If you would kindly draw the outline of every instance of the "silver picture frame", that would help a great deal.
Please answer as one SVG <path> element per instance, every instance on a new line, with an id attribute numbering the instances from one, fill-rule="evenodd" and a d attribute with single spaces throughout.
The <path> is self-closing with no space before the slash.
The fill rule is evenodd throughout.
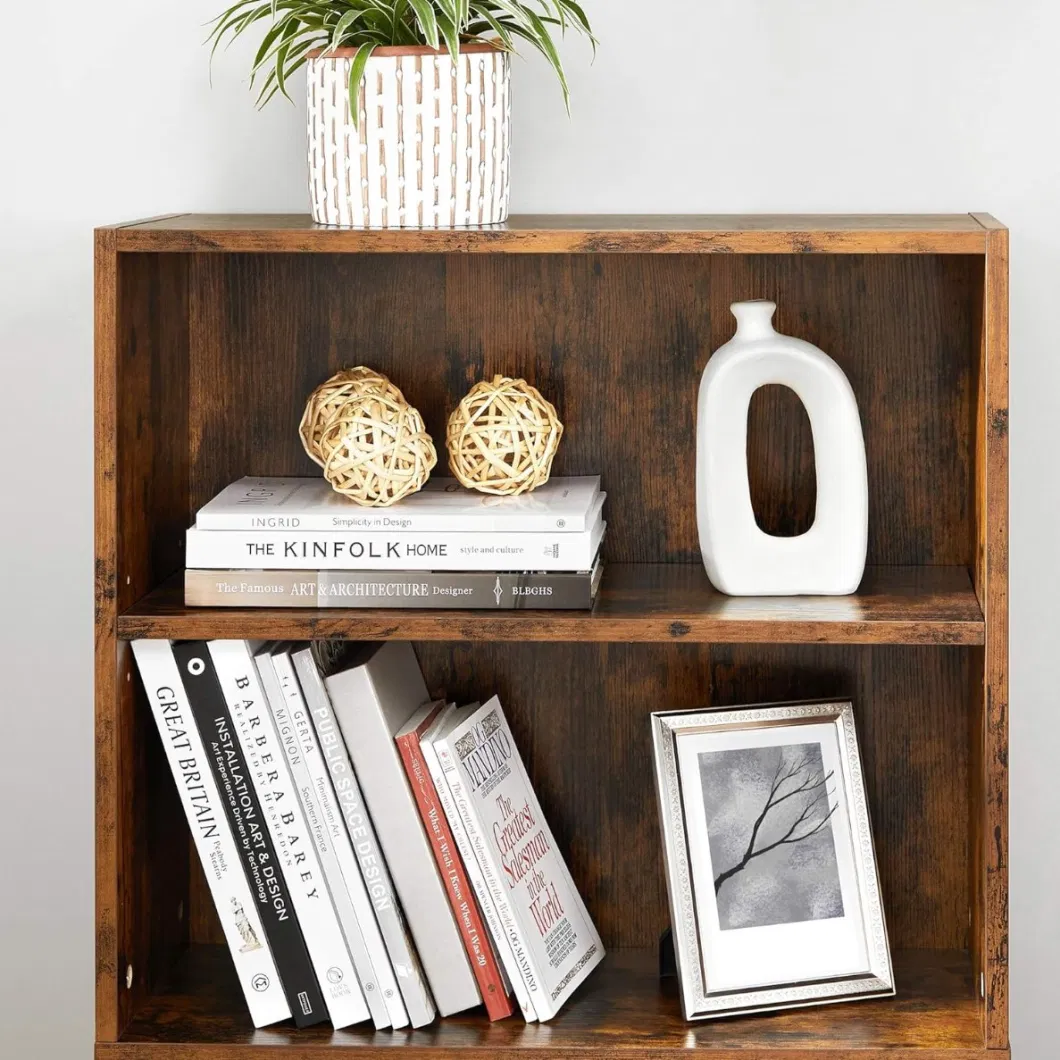
<path id="1" fill-rule="evenodd" d="M 689 1021 L 894 995 L 895 986 L 852 702 L 846 700 L 652 713 L 654 756 L 674 946 L 683 1014 Z M 758 878 L 745 871 L 738 891 L 727 881 L 753 864 Z M 711 858 L 726 859 L 738 866 L 719 872 Z M 763 904 L 762 894 L 779 896 L 772 907 Z M 808 863 L 818 875 L 798 877 Z M 742 808 L 740 784 L 750 792 Z"/>

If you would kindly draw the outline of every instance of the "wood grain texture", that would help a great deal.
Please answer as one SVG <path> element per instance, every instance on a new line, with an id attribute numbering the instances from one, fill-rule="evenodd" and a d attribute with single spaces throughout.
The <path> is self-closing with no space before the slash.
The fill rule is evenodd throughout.
<path id="1" fill-rule="evenodd" d="M 943 951 L 917 951 L 896 954 L 897 998 L 800 1010 L 767 1016 L 688 1024 L 680 1016 L 675 980 L 658 980 L 654 951 L 613 951 L 551 1023 L 527 1025 L 517 1018 L 490 1024 L 478 1010 L 412 1032 L 332 1031 L 328 1027 L 294 1031 L 287 1025 L 255 1032 L 246 1018 L 226 953 L 220 947 L 196 947 L 177 970 L 170 988 L 144 1005 L 119 1046 L 97 1048 L 99 1058 L 213 1060 L 253 1054 L 285 1060 L 319 1057 L 327 1047 L 348 1047 L 358 1057 L 405 1056 L 419 1058 L 442 1055 L 503 1060 L 524 1056 L 553 1060 L 590 1056 L 620 1057 L 624 1060 L 658 1060 L 694 1049 L 717 1060 L 761 1060 L 772 1055 L 790 1060 L 882 1060 L 906 1049 L 920 1060 L 985 1060 L 966 953 Z"/>
<path id="2" fill-rule="evenodd" d="M 977 752 L 981 774 L 972 790 L 979 795 L 973 822 L 973 844 L 980 854 L 978 889 L 982 899 L 975 925 L 977 936 L 973 950 L 980 957 L 985 988 L 985 1022 L 987 1043 L 998 1048 L 1008 1044 L 1008 485 L 1008 364 L 1009 244 L 1007 229 L 985 216 L 981 222 L 989 227 L 982 312 L 982 338 L 976 412 L 977 507 L 976 514 L 975 584 L 987 623 L 979 711 L 981 744 Z"/>
<path id="3" fill-rule="evenodd" d="M 115 1040 L 124 1024 L 119 999 L 118 968 L 124 941 L 121 936 L 119 834 L 121 816 L 119 738 L 115 707 L 119 693 L 119 667 L 117 635 L 117 523 L 116 466 L 118 282 L 114 231 L 104 230 L 95 235 L 95 311 L 94 320 L 95 454 L 94 459 L 95 553 L 95 850 L 96 927 L 95 960 L 96 1033 L 98 1040 Z"/>
<path id="4" fill-rule="evenodd" d="M 313 1057 L 332 1044 L 424 1055 L 514 1056 L 531 1049 L 550 1060 L 603 1055 L 653 1060 L 696 1045 L 728 1060 L 880 1059 L 908 1051 L 925 1060 L 1007 1057 L 1007 231 L 986 214 L 911 218 L 514 218 L 507 230 L 355 233 L 311 228 L 304 218 L 163 218 L 97 233 L 96 487 L 97 1055 L 217 1060 L 265 1045 L 278 1060 Z M 647 727 L 650 710 L 841 695 L 854 699 L 892 946 L 930 953 L 898 957 L 898 999 L 690 1027 L 679 1020 L 673 990 L 652 978 L 653 958 L 617 952 L 554 1024 L 533 1028 L 458 1018 L 410 1036 L 250 1030 L 225 956 L 194 948 L 185 978 L 164 982 L 184 942 L 220 939 L 200 870 L 189 868 L 187 830 L 123 639 L 137 635 L 414 638 L 432 689 L 467 699 L 499 690 L 555 832 L 609 946 L 652 947 L 667 918 Z M 197 507 L 240 474 L 313 474 L 295 432 L 306 394 L 339 366 L 365 362 L 392 375 L 440 439 L 448 412 L 474 381 L 497 370 L 523 374 L 555 401 L 568 427 L 555 473 L 601 473 L 610 495 L 606 587 L 594 613 L 288 612 L 184 609 L 169 578 L 182 567 L 183 532 Z M 734 332 L 728 303 L 754 296 L 778 301 L 777 328 L 821 346 L 843 366 L 858 397 L 869 457 L 871 571 L 857 596 L 837 599 L 734 600 L 710 592 L 699 564 L 693 494 L 695 392 L 707 357 Z M 813 520 L 812 444 L 803 412 L 785 390 L 758 393 L 748 416 L 756 518 L 769 533 L 797 533 Z"/>
<path id="5" fill-rule="evenodd" d="M 613 562 L 700 562 L 694 503 L 695 413 L 698 380 L 711 353 L 734 334 L 731 301 L 764 296 L 778 301 L 777 327 L 827 350 L 847 372 L 859 401 L 867 448 L 870 514 L 869 564 L 967 565 L 972 561 L 973 369 L 979 336 L 973 332 L 981 260 L 967 257 L 701 256 L 305 256 L 195 255 L 189 295 L 191 504 L 200 506 L 232 480 L 244 474 L 303 475 L 318 473 L 302 449 L 296 430 L 309 391 L 343 365 L 365 363 L 388 374 L 421 412 L 435 441 L 444 438 L 447 415 L 476 380 L 500 373 L 523 375 L 553 401 L 567 426 L 553 473 L 601 474 L 610 499 L 606 557 Z M 759 452 L 774 454 L 766 473 L 771 483 L 791 476 L 789 451 L 809 445 L 802 413 L 791 403 L 756 417 L 751 433 Z M 806 520 L 813 501 L 779 490 L 759 500 L 759 519 L 775 533 Z"/>
<path id="6" fill-rule="evenodd" d="M 505 224 L 483 227 L 403 230 L 385 229 L 353 231 L 314 225 L 308 215 L 201 215 L 187 214 L 121 228 L 116 234 L 120 251 L 176 252 L 455 253 L 547 253 L 551 254 L 612 253 L 754 253 L 787 254 L 820 253 L 981 254 L 985 248 L 986 229 L 968 214 L 912 215 L 514 215 Z"/>
<path id="7" fill-rule="evenodd" d="M 97 234 L 96 453 L 97 923 L 97 1035 L 103 1040 L 117 1037 L 132 1011 L 173 959 L 185 936 L 175 912 L 187 891 L 186 843 L 175 843 L 166 824 L 179 809 L 172 784 L 157 789 L 157 798 L 147 798 L 160 769 L 166 770 L 145 708 L 129 647 L 116 641 L 116 613 L 140 597 L 181 563 L 180 532 L 187 522 L 187 259 L 179 255 L 117 255 L 113 229 Z M 174 849 L 159 850 L 161 836 Z"/>
<path id="8" fill-rule="evenodd" d="M 335 636 L 352 639 L 644 642 L 776 642 L 935 644 L 981 644 L 984 636 L 982 617 L 965 567 L 869 567 L 858 594 L 847 597 L 730 598 L 712 589 L 701 564 L 617 564 L 606 567 L 594 611 L 454 611 L 450 610 L 190 608 L 183 604 L 182 576 L 176 576 L 123 613 L 118 620 L 119 637 L 309 639 Z"/>
<path id="9" fill-rule="evenodd" d="M 971 898 L 967 873 L 968 845 L 964 824 L 968 811 L 968 743 L 963 739 L 969 687 L 969 652 L 944 648 L 839 647 L 715 645 L 711 650 L 712 704 L 722 706 L 811 699 L 846 698 L 853 699 L 891 947 L 966 948 Z"/>
<path id="10" fill-rule="evenodd" d="M 734 645 L 535 644 L 534 643 L 417 643 L 417 651 L 432 697 L 468 702 L 497 693 L 559 846 L 607 947 L 648 947 L 669 923 L 652 769 L 649 717 L 651 711 L 842 697 L 854 700 L 891 944 L 896 948 L 967 948 L 971 897 L 968 867 L 968 742 L 964 739 L 969 685 L 969 650 L 962 648 Z M 221 941 L 205 894 L 211 929 L 199 938 Z M 173 828 L 182 831 L 185 822 L 174 816 Z"/>

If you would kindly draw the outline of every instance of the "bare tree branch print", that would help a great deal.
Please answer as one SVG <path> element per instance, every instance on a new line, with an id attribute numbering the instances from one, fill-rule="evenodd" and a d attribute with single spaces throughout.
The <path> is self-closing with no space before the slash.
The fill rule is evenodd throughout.
<path id="1" fill-rule="evenodd" d="M 753 824 L 742 857 L 734 865 L 716 875 L 714 880 L 715 892 L 719 892 L 724 883 L 746 868 L 751 861 L 781 846 L 799 844 L 822 830 L 838 807 L 838 802 L 830 804 L 835 791 L 828 788 L 835 771 L 825 772 L 803 753 L 789 754 L 787 747 L 778 747 L 776 766 L 765 803 Z M 776 837 L 768 841 L 763 838 L 770 830 Z"/>

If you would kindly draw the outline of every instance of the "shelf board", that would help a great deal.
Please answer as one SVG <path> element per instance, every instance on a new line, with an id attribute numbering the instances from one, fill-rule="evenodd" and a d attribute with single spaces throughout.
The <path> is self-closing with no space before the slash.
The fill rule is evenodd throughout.
<path id="1" fill-rule="evenodd" d="M 499 1060 L 530 1056 L 537 1060 L 568 1060 L 573 1056 L 605 1056 L 631 1060 L 654 1060 L 695 1047 L 717 1060 L 761 1060 L 765 1058 L 859 1060 L 914 1054 L 919 1060 L 969 1060 L 986 1057 L 968 957 L 960 951 L 908 951 L 895 954 L 898 996 L 893 999 L 848 1003 L 760 1016 L 688 1024 L 681 1018 L 675 979 L 658 980 L 654 953 L 636 950 L 614 951 L 554 1020 L 546 1024 L 526 1024 L 519 1018 L 489 1024 L 481 1009 L 439 1021 L 420 1031 L 382 1032 L 353 1029 L 334 1033 L 329 1027 L 298 1030 L 288 1023 L 259 1031 L 250 1026 L 226 950 L 217 946 L 194 946 L 181 962 L 170 985 L 143 1003 L 118 1043 L 97 1045 L 98 1060 L 143 1060 L 160 1057 L 213 1060 L 252 1055 L 288 1060 L 319 1057 L 328 1046 L 348 1047 L 364 1058 L 394 1057 L 397 1048 L 408 1058 L 447 1055 Z M 988 1056 L 1000 1060 L 1008 1051 L 991 1051 Z"/>
<path id="2" fill-rule="evenodd" d="M 120 252 L 310 252 L 333 253 L 393 252 L 580 253 L 897 253 L 985 254 L 988 226 L 996 223 L 987 215 L 955 214 L 909 215 L 514 215 L 503 225 L 441 229 L 341 229 L 315 225 L 308 215 L 215 215 L 181 214 L 114 227 L 116 248 Z"/>
<path id="3" fill-rule="evenodd" d="M 853 643 L 983 645 L 984 619 L 967 571 L 964 567 L 869 567 L 858 594 L 845 597 L 729 597 L 712 590 L 701 565 L 616 564 L 607 566 L 594 611 L 457 611 L 370 609 L 189 608 L 183 604 L 182 575 L 178 575 L 118 617 L 118 635 L 123 638 L 214 639 L 309 639 L 334 637 L 365 640 L 671 642 L 770 643 Z"/>

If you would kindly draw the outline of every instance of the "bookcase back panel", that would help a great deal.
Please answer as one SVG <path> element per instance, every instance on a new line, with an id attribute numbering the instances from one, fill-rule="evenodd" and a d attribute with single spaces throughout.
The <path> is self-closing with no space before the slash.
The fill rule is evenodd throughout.
<path id="1" fill-rule="evenodd" d="M 607 555 L 616 562 L 694 562 L 698 555 L 694 505 L 695 407 L 700 374 L 711 352 L 734 333 L 731 301 L 765 296 L 778 302 L 777 329 L 813 342 L 831 354 L 847 372 L 859 401 L 867 447 L 870 499 L 870 564 L 964 564 L 971 560 L 974 363 L 978 351 L 977 308 L 982 286 L 982 259 L 960 256 L 684 255 L 191 255 L 188 297 L 190 508 L 195 508 L 240 474 L 317 474 L 302 451 L 295 428 L 311 389 L 341 366 L 364 363 L 388 373 L 424 415 L 433 438 L 443 444 L 447 413 L 476 380 L 499 373 L 525 376 L 555 402 L 567 427 L 554 470 L 560 474 L 600 473 L 611 496 Z M 791 392 L 773 387 L 754 397 L 749 418 L 752 490 L 759 522 L 770 532 L 794 533 L 811 524 L 815 504 L 809 424 Z"/>
<path id="2" fill-rule="evenodd" d="M 854 702 L 891 941 L 895 948 L 967 948 L 971 897 L 968 867 L 968 745 L 960 736 L 967 731 L 970 653 L 967 649 L 926 647 L 741 646 L 441 643 L 416 645 L 431 694 L 466 702 L 498 692 L 552 828 L 607 945 L 653 947 L 668 918 L 648 715 L 651 710 L 849 696 Z M 195 869 L 191 926 L 193 942 L 221 940 L 205 884 Z M 173 828 L 184 829 L 183 819 L 174 815 Z"/>
<path id="3" fill-rule="evenodd" d="M 190 454 L 188 444 L 188 343 L 190 323 L 188 312 L 188 275 L 190 258 L 185 255 L 123 254 L 118 273 L 118 360 L 115 387 L 117 518 L 117 563 L 114 572 L 102 572 L 98 564 L 108 557 L 97 557 L 97 578 L 105 574 L 113 579 L 119 612 L 137 601 L 183 564 L 183 533 L 187 525 Z"/>

